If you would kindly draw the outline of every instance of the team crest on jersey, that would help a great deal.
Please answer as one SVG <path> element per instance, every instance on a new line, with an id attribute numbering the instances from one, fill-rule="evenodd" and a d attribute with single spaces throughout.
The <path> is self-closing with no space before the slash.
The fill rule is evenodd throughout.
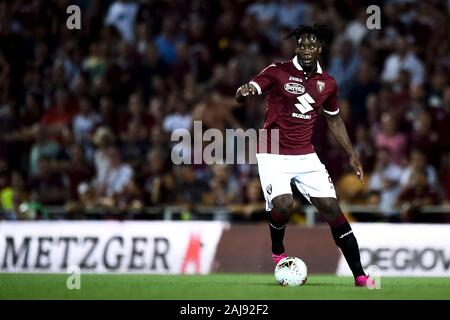
<path id="1" fill-rule="evenodd" d="M 295 83 L 289 82 L 291 83 L 287 83 L 284 85 L 284 89 L 288 92 L 294 94 L 302 94 L 305 92 L 305 88 L 303 85 L 296 83 Z"/>
<path id="2" fill-rule="evenodd" d="M 269 184 L 266 189 L 268 195 L 271 195 L 272 193 L 272 186 L 273 185 Z"/>
<path id="3" fill-rule="evenodd" d="M 318 80 L 317 83 L 316 82 L 318 92 L 321 93 L 325 88 L 325 82 Z"/>

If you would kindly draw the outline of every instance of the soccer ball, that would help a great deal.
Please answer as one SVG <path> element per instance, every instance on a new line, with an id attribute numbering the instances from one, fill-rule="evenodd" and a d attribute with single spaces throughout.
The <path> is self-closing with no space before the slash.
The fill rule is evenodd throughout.
<path id="1" fill-rule="evenodd" d="M 275 268 L 275 278 L 277 283 L 283 286 L 300 286 L 304 284 L 307 280 L 307 267 L 305 263 L 300 259 L 296 257 L 286 257 L 279 261 Z"/>

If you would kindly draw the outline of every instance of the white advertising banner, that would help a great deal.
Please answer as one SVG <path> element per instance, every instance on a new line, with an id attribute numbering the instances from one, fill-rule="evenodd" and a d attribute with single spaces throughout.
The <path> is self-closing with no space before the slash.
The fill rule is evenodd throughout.
<path id="1" fill-rule="evenodd" d="M 378 270 L 381 276 L 437 276 L 450 277 L 450 225 L 440 224 L 400 224 L 378 223 L 353 223 L 352 227 L 360 248 L 363 267 L 366 269 L 370 266 L 375 266 Z M 344 258 L 341 253 L 339 260 L 336 275 L 351 275 L 351 272 Z"/>
<path id="2" fill-rule="evenodd" d="M 223 222 L 156 222 L 76 221 L 37 222 L 0 222 L 0 272 L 31 272 L 62 273 L 66 272 L 68 267 L 78 266 L 82 272 L 111 273 L 119 272 L 169 274 L 196 273 L 208 274 L 211 270 L 217 247 L 223 231 L 227 224 Z"/>

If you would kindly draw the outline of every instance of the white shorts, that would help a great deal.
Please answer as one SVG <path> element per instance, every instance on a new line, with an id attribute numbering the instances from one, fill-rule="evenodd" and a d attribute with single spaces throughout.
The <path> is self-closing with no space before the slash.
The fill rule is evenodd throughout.
<path id="1" fill-rule="evenodd" d="M 295 184 L 300 193 L 310 202 L 310 197 L 327 197 L 336 198 L 335 188 L 329 175 L 324 165 L 315 153 L 303 155 L 283 155 L 262 153 L 256 155 L 261 184 L 266 201 L 266 210 L 269 211 L 273 208 L 272 199 L 280 195 L 287 194 L 292 194 L 291 181 Z"/>

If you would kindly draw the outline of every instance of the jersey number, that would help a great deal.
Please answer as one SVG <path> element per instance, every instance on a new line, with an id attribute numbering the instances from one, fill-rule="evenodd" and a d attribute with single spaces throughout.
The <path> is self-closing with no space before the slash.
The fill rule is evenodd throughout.
<path id="1" fill-rule="evenodd" d="M 311 105 L 311 104 L 316 102 L 315 101 L 308 93 L 306 93 L 296 98 L 300 102 L 295 104 L 295 105 L 302 114 L 304 114 L 314 109 L 313 108 Z"/>

